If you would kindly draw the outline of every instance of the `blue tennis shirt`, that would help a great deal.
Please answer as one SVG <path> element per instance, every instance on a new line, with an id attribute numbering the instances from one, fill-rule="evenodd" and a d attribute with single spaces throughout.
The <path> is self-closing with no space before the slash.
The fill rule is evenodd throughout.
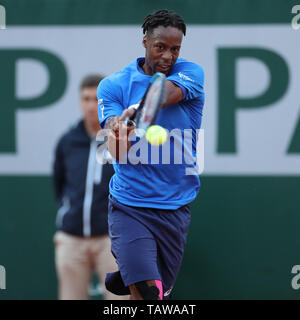
<path id="1" fill-rule="evenodd" d="M 117 161 L 113 162 L 115 173 L 110 181 L 110 193 L 120 202 L 126 205 L 137 207 L 146 207 L 164 209 L 176 209 L 192 201 L 196 196 L 200 188 L 200 181 L 197 172 L 197 165 L 195 161 L 196 151 L 196 130 L 200 129 L 204 102 L 204 92 L 203 88 L 204 74 L 202 67 L 185 59 L 178 58 L 167 78 L 182 89 L 184 97 L 179 103 L 163 108 L 159 111 L 156 123 L 169 131 L 170 135 L 168 142 L 161 146 L 151 146 L 145 138 L 135 139 L 127 156 L 127 162 Z M 145 74 L 141 66 L 146 58 L 138 58 L 122 70 L 111 75 L 100 82 L 97 92 L 98 100 L 98 114 L 101 127 L 104 128 L 107 120 L 115 115 L 121 115 L 124 109 L 139 102 L 147 89 L 151 76 Z"/>

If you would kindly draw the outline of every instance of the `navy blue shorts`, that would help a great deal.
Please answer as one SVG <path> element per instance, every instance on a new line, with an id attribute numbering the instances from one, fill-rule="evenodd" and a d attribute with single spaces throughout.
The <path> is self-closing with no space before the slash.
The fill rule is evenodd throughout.
<path id="1" fill-rule="evenodd" d="M 173 287 L 182 262 L 190 221 L 190 208 L 188 204 L 175 210 L 156 209 L 127 206 L 119 202 L 109 194 L 108 219 L 109 233 L 111 240 L 111 250 L 116 259 L 125 287 L 137 282 L 145 280 L 162 280 L 164 299 L 167 299 Z"/>

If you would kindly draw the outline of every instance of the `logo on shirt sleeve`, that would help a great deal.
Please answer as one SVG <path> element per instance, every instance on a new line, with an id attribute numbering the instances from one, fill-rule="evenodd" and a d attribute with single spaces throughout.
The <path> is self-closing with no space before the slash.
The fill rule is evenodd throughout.
<path id="1" fill-rule="evenodd" d="M 178 74 L 180 78 L 183 78 L 181 79 L 189 81 L 194 82 L 194 80 L 180 72 Z"/>
<path id="2" fill-rule="evenodd" d="M 98 106 L 100 107 L 101 111 L 101 116 L 103 120 L 104 117 L 104 108 L 103 99 L 99 99 L 98 102 Z"/>

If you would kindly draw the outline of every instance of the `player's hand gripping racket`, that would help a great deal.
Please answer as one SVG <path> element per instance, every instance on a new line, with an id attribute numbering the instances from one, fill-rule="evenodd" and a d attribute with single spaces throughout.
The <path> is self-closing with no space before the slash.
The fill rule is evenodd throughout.
<path id="1" fill-rule="evenodd" d="M 160 108 L 163 103 L 164 95 L 165 82 L 166 76 L 161 73 L 155 73 L 151 79 L 148 87 L 138 107 L 134 112 L 127 122 L 127 126 L 135 126 L 137 136 L 142 137 L 146 132 L 149 127 L 154 124 Z"/>

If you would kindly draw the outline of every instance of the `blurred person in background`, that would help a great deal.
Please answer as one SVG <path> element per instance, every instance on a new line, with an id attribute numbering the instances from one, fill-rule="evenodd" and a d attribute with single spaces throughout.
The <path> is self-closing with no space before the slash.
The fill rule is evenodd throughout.
<path id="1" fill-rule="evenodd" d="M 107 209 L 108 195 L 108 187 L 109 181 L 114 172 L 113 166 L 109 162 L 102 164 L 96 160 L 96 154 L 99 144 L 95 138 L 100 129 L 97 112 L 97 86 L 103 78 L 99 75 L 88 75 L 82 81 L 80 87 L 80 102 L 83 118 L 71 128 L 60 138 L 56 147 L 53 171 L 54 188 L 59 207 L 56 220 L 57 230 L 54 236 L 56 269 L 59 283 L 59 300 L 84 300 L 89 298 L 88 290 L 92 275 L 96 272 L 103 289 L 104 299 L 111 300 L 118 299 L 128 299 L 128 297 L 116 296 L 105 289 L 104 281 L 107 271 L 117 270 L 117 265 L 110 251 L 110 239 L 108 235 Z M 105 148 L 104 157 L 110 157 L 108 152 Z"/>

